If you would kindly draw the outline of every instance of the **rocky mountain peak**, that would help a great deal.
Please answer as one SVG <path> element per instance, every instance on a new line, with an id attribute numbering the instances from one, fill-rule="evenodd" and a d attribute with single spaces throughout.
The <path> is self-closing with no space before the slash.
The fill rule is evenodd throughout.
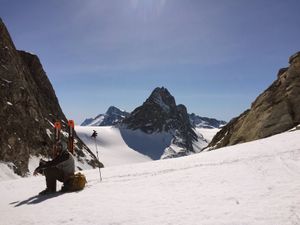
<path id="1" fill-rule="evenodd" d="M 114 106 L 110 106 L 106 112 L 105 114 L 108 115 L 119 115 L 123 113 L 125 111 L 123 111 L 118 108 Z"/>
<path id="2" fill-rule="evenodd" d="M 208 147 L 215 148 L 241 143 L 271 136 L 288 130 L 294 127 L 300 123 L 300 52 L 298 52 L 289 57 L 289 67 L 280 69 L 277 76 L 277 80 L 274 81 L 272 85 L 256 98 L 256 100 L 252 103 L 251 108 L 229 122 L 213 139 Z"/>
<path id="3" fill-rule="evenodd" d="M 167 131 L 174 127 L 174 121 L 178 119 L 178 110 L 174 98 L 166 88 L 162 87 L 163 88 L 155 88 L 151 94 L 143 104 L 142 106 L 136 108 L 123 122 L 123 124 L 126 124 L 129 128 L 134 129 L 140 129 L 145 132 L 148 133 Z"/>
<path id="4" fill-rule="evenodd" d="M 120 110 L 120 109 L 114 106 L 110 106 L 106 112 L 105 114 L 100 114 L 98 115 L 94 118 L 90 118 L 86 119 L 82 122 L 81 126 L 110 126 L 118 124 L 122 122 L 125 117 L 129 115 L 129 113 L 125 111 Z"/>
<path id="5" fill-rule="evenodd" d="M 156 104 L 161 107 L 164 111 L 168 112 L 176 107 L 176 103 L 174 98 L 166 88 L 162 87 L 158 87 L 154 89 L 154 90 L 146 101 L 147 102 L 148 102 L 151 104 Z"/>
<path id="6" fill-rule="evenodd" d="M 16 49 L 14 43 L 13 43 L 9 33 L 6 27 L 1 18 L 0 19 L 0 32 L 1 36 L 0 37 L 2 47 L 1 45 L 1 47 L 6 49 L 8 50 L 10 48 Z"/>
<path id="7" fill-rule="evenodd" d="M 300 67 L 300 51 L 296 53 L 291 56 L 290 56 L 289 60 L 289 64 L 293 65 L 297 67 Z"/>
<path id="8" fill-rule="evenodd" d="M 188 152 L 194 152 L 193 145 L 193 141 L 197 141 L 197 136 L 192 127 L 189 118 L 186 107 L 183 105 L 176 106 L 175 99 L 166 88 L 162 87 L 163 88 L 155 88 L 147 100 L 140 106 L 135 109 L 128 117 L 123 120 L 122 125 L 130 129 L 134 130 L 139 129 L 148 134 L 160 132 L 166 132 L 170 133 L 175 136 L 172 142 L 184 150 L 179 153 L 175 152 L 169 157 L 175 157 L 185 155 L 190 153 Z"/>

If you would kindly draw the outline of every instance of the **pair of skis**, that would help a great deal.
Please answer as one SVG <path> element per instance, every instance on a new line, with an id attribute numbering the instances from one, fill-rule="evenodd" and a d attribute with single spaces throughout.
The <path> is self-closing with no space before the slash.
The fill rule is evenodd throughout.
<path id="1" fill-rule="evenodd" d="M 74 153 L 74 121 L 72 120 L 68 120 L 68 149 L 73 155 Z M 54 125 L 54 142 L 55 144 L 53 150 L 53 157 L 55 157 L 57 153 L 56 144 L 60 142 L 61 140 L 61 123 L 60 121 L 56 121 Z"/>

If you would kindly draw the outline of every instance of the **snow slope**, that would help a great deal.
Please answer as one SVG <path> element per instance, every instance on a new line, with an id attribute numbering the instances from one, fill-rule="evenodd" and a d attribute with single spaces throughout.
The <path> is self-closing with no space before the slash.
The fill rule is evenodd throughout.
<path id="1" fill-rule="evenodd" d="M 206 139 L 209 144 L 213 138 L 217 132 L 218 132 L 222 129 L 216 128 L 196 128 L 196 131 L 201 134 L 202 134 L 205 139 Z"/>
<path id="2" fill-rule="evenodd" d="M 164 151 L 170 144 L 172 137 L 167 133 L 146 134 L 138 130 L 135 131 L 122 128 L 118 128 L 111 126 L 91 127 L 93 126 L 76 126 L 75 128 L 77 133 L 81 139 L 94 153 L 96 155 L 96 149 L 95 140 L 90 137 L 95 129 L 99 134 L 98 135 L 96 140 L 98 151 L 100 161 L 107 167 L 135 163 L 153 161 L 149 156 L 153 158 L 159 158 Z M 21 178 L 12 171 L 12 165 L 0 161 L 0 180 L 7 180 Z M 208 140 L 212 139 L 210 137 L 220 129 L 207 129 L 203 128 L 199 129 L 197 127 L 197 132 L 202 134 Z M 29 160 L 29 170 L 31 174 L 39 163 L 40 157 L 31 156 Z M 90 167 L 77 161 L 77 166 L 83 169 L 89 169 Z M 200 142 L 195 144 L 195 149 L 201 149 L 205 146 Z M 67 132 L 63 134 L 67 136 Z M 49 159 L 43 158 L 47 160 Z"/>
<path id="3" fill-rule="evenodd" d="M 156 224 L 165 225 L 169 224 L 184 225 L 198 224 L 205 225 L 253 225 L 291 225 L 300 224 L 300 131 L 288 132 L 265 139 L 212 151 L 180 158 L 104 168 L 102 172 L 103 182 L 99 182 L 98 170 L 85 171 L 88 181 L 88 185 L 86 189 L 80 192 L 52 195 L 38 198 L 35 194 L 44 188 L 44 177 L 34 177 L 0 182 L 0 205 L 1 225 L 32 225 L 49 224 L 53 225 L 70 224 L 92 225 L 96 224 L 109 225 L 115 224 L 122 225 L 151 225 Z"/>
<path id="4" fill-rule="evenodd" d="M 94 127 L 86 126 L 76 126 L 75 129 L 77 134 L 84 143 L 92 150 L 95 155 L 97 155 L 97 149 L 98 149 L 99 160 L 103 163 L 105 167 L 134 163 L 150 161 L 152 160 L 148 157 L 135 151 L 126 144 L 119 129 L 111 126 Z M 91 138 L 94 129 L 99 134 L 96 138 L 96 142 L 95 144 L 95 139 Z M 96 143 L 98 148 L 96 149 Z"/>
<path id="5" fill-rule="evenodd" d="M 173 138 L 172 135 L 166 132 L 147 134 L 139 130 L 132 130 L 124 128 L 119 128 L 112 126 L 103 126 L 99 127 L 87 126 L 76 126 L 75 128 L 76 132 L 83 142 L 96 154 L 96 147 L 95 140 L 91 138 L 94 129 L 98 134 L 96 140 L 100 161 L 104 163 L 105 167 L 147 161 L 154 159 L 156 160 L 160 158 L 168 147 L 176 148 L 176 146 L 171 144 Z M 197 129 L 198 136 L 202 134 L 209 142 L 213 133 L 214 134 L 220 129 L 204 129 L 206 128 Z M 207 146 L 207 142 L 202 142 L 200 138 L 198 143 L 194 143 L 194 147 L 198 152 Z"/>
<path id="6" fill-rule="evenodd" d="M 8 163 L 2 162 L 0 160 L 0 181 L 13 179 L 20 178 L 20 176 L 19 176 L 13 172 L 13 169 L 12 169 L 14 165 L 12 163 Z"/>

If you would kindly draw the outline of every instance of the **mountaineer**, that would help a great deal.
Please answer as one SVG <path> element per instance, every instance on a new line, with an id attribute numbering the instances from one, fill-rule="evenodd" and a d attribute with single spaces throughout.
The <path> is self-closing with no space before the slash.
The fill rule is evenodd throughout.
<path id="1" fill-rule="evenodd" d="M 74 175 L 75 169 L 75 164 L 74 159 L 71 153 L 65 148 L 63 148 L 62 142 L 58 142 L 54 147 L 56 153 L 54 159 L 50 161 L 47 161 L 41 160 L 39 165 L 35 170 L 33 174 L 36 175 L 41 174 L 45 176 L 46 180 L 46 189 L 40 192 L 39 195 L 51 194 L 56 192 L 56 182 L 57 180 L 64 183 L 64 184 L 61 190 L 62 192 L 69 191 L 68 188 L 68 182 L 73 175 Z"/>

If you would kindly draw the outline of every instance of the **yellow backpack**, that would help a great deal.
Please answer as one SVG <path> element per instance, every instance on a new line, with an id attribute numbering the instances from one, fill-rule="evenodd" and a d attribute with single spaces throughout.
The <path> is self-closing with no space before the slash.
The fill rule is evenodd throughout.
<path id="1" fill-rule="evenodd" d="M 79 191 L 83 189 L 84 189 L 85 185 L 87 182 L 85 175 L 79 172 L 70 177 L 67 182 L 65 189 L 67 189 L 64 191 L 71 191 L 69 192 L 75 191 Z"/>

